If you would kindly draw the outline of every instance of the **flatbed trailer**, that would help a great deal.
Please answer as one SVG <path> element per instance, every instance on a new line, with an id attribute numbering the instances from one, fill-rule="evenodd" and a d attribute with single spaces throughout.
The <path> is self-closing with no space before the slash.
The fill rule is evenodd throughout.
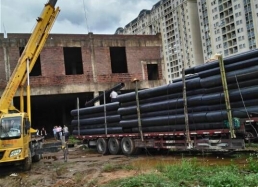
<path id="1" fill-rule="evenodd" d="M 207 150 L 237 150 L 245 148 L 245 143 L 243 138 L 236 138 L 232 139 L 230 136 L 230 129 L 214 129 L 212 130 L 200 130 L 190 131 L 191 143 L 191 147 L 187 142 L 186 135 L 184 131 L 167 132 L 153 132 L 143 133 L 143 139 L 142 141 L 140 133 L 133 133 L 111 134 L 87 135 L 77 135 L 76 138 L 83 141 L 85 143 L 91 148 L 97 147 L 97 152 L 104 155 L 107 154 L 114 154 L 112 155 L 120 154 L 121 152 L 125 155 L 132 155 L 136 153 L 138 149 L 145 148 L 153 148 L 158 150 L 163 149 L 179 151 L 182 150 L 209 151 Z"/>

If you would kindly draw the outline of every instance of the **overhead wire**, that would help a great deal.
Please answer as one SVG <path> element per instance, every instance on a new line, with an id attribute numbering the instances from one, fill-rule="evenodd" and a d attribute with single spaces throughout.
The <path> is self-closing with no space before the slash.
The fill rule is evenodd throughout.
<path id="1" fill-rule="evenodd" d="M 85 18 L 86 26 L 88 32 L 90 32 L 89 25 L 88 26 L 88 21 L 86 9 L 85 6 L 86 8 L 85 3 L 85 1 L 83 0 L 83 6 Z"/>
<path id="2" fill-rule="evenodd" d="M 0 1 L 0 11 L 1 9 L 0 13 L 1 11 L 0 16 L 0 29 L 1 27 L 0 31 L 2 34 L 2 12 L 3 14 L 2 5 L 2 1 Z"/>

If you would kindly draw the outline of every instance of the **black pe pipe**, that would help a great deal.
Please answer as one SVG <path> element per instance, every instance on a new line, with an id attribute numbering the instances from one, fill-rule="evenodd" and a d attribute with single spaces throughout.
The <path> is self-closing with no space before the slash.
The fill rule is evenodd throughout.
<path id="1" fill-rule="evenodd" d="M 139 99 L 145 99 L 157 96 L 167 95 L 168 94 L 182 92 L 183 89 L 181 81 L 176 83 L 174 83 L 153 88 L 142 90 L 138 92 Z M 134 101 L 135 99 L 135 92 L 130 92 L 130 93 L 119 95 L 117 97 L 117 101 L 122 102 L 120 103 L 125 102 Z M 195 79 L 186 80 L 186 87 L 188 90 L 201 88 L 200 87 L 200 79 L 198 78 L 193 78 Z"/>
<path id="2" fill-rule="evenodd" d="M 102 123 L 105 123 L 105 117 L 103 116 L 101 117 L 92 118 L 84 119 L 79 119 L 80 123 L 80 125 L 84 126 L 83 125 L 87 126 L 85 125 L 90 125 Z M 120 115 L 115 115 L 111 116 L 106 116 L 106 122 L 110 123 L 113 122 L 119 122 L 120 120 Z M 78 120 L 77 119 L 73 119 L 75 120 L 72 120 L 71 125 L 75 125 L 78 124 Z"/>
<path id="3" fill-rule="evenodd" d="M 256 50 L 253 50 L 243 53 L 228 57 L 226 57 L 223 59 L 225 66 L 229 64 L 236 63 L 240 61 L 242 61 L 248 59 L 254 58 L 258 56 L 258 49 L 254 49 Z M 202 65 L 196 66 L 192 68 L 186 69 L 185 72 L 186 76 L 188 74 L 193 74 L 201 72 L 206 70 L 215 68 L 219 67 L 219 64 L 217 59 L 216 61 L 210 62 Z"/>
<path id="4" fill-rule="evenodd" d="M 115 110 L 119 108 L 119 102 L 112 102 L 114 103 L 109 103 L 105 105 L 91 106 L 93 107 L 81 108 L 79 110 L 79 115 L 84 115 L 96 113 L 105 111 L 104 110 L 104 107 L 106 107 L 106 111 L 111 111 Z M 75 109 L 71 111 L 71 115 L 73 116 L 77 116 L 78 114 L 78 109 Z"/>
<path id="5" fill-rule="evenodd" d="M 87 125 L 88 126 L 82 125 L 81 124 L 80 129 L 92 129 L 101 128 L 105 128 L 105 124 L 101 123 L 102 124 Z M 113 123 L 108 123 L 106 124 L 108 128 L 111 127 L 120 127 L 119 122 L 115 122 Z M 71 126 L 75 129 L 77 129 L 77 125 L 75 125 Z"/>
<path id="6" fill-rule="evenodd" d="M 231 90 L 229 93 L 230 102 L 234 102 L 241 101 L 243 97 L 244 102 L 245 100 L 256 99 L 257 99 L 258 90 L 258 86 L 256 84 L 256 86 L 244 88 L 239 91 L 238 89 L 234 90 Z M 201 103 L 200 104 L 206 105 L 210 105 L 214 104 L 223 103 L 225 102 L 224 95 L 224 93 L 215 93 L 213 94 L 209 94 L 203 95 L 201 99 Z"/>
<path id="7" fill-rule="evenodd" d="M 104 111 L 102 112 L 94 113 L 85 115 L 81 115 L 80 114 L 79 119 L 85 119 L 97 117 L 103 117 L 105 115 L 104 112 Z M 112 111 L 106 111 L 106 116 L 114 115 L 118 115 L 117 109 L 116 109 Z M 78 118 L 77 114 L 75 117 L 74 115 L 74 119 L 78 119 Z"/>
<path id="8" fill-rule="evenodd" d="M 144 132 L 166 132 L 181 131 L 185 131 L 185 124 L 180 124 L 176 125 L 161 126 L 147 127 L 143 127 L 142 130 Z M 189 130 L 202 130 L 219 129 L 223 129 L 227 128 L 228 129 L 224 123 L 218 122 L 220 123 L 203 123 L 193 124 L 189 124 Z M 133 128 L 132 127 L 132 132 L 136 133 L 139 132 L 139 128 L 137 127 Z"/>
<path id="9" fill-rule="evenodd" d="M 80 135 L 90 135 L 105 134 L 105 128 L 97 128 L 95 129 L 84 129 L 80 130 Z M 107 128 L 107 133 L 110 134 L 114 134 L 123 133 L 123 131 L 122 127 L 109 127 L 111 128 Z M 72 134 L 75 135 L 77 135 L 78 134 L 78 130 L 73 130 Z"/>
<path id="10" fill-rule="evenodd" d="M 144 99 L 151 98 L 156 96 L 169 95 L 167 94 L 182 92 L 182 86 L 183 86 L 181 82 L 177 82 L 175 83 L 169 84 L 167 85 L 149 89 L 139 91 L 139 96 L 140 100 L 144 98 Z M 201 87 L 204 88 L 210 88 L 220 86 L 222 85 L 221 80 L 221 76 L 219 75 L 214 75 L 216 76 L 207 77 L 203 79 L 196 78 L 186 81 L 187 85 L 187 90 L 195 90 L 200 88 L 199 82 L 200 84 L 201 82 Z M 240 81 L 249 80 L 257 78 L 258 68 L 258 66 L 254 66 L 252 67 L 246 68 L 242 70 L 238 70 L 227 73 L 227 80 L 228 84 L 236 83 L 236 76 L 239 82 Z M 117 99 L 120 103 L 134 101 L 135 99 L 135 94 L 136 93 L 132 92 L 131 93 L 119 95 Z"/>
<path id="11" fill-rule="evenodd" d="M 178 98 L 182 98 L 183 96 L 182 92 L 177 93 L 171 94 L 161 96 L 153 97 L 147 99 L 143 99 L 139 100 L 139 104 L 143 104 L 152 103 L 156 102 L 169 100 Z M 194 90 L 188 91 L 186 92 L 187 96 L 187 97 L 199 94 L 201 94 L 205 93 L 206 90 L 204 89 L 196 89 L 198 90 Z M 131 102 L 126 102 L 120 103 L 121 108 L 131 106 L 136 106 L 136 101 L 129 101 Z"/>
<path id="12" fill-rule="evenodd" d="M 258 84 L 258 79 L 250 79 L 252 80 L 242 81 L 243 82 L 237 81 L 238 83 L 239 84 L 235 83 L 228 84 L 228 88 L 229 92 L 231 90 L 239 89 L 240 87 L 240 90 L 247 87 L 257 86 Z M 214 93 L 223 92 L 223 88 L 222 86 L 219 86 L 215 87 L 207 89 L 203 89 L 203 94 L 210 94 Z"/>
<path id="13" fill-rule="evenodd" d="M 186 76 L 185 79 L 186 80 L 197 78 L 200 76 L 197 74 L 191 74 L 190 76 L 190 74 Z M 177 78 L 178 79 L 175 79 L 171 82 L 175 83 L 178 82 L 182 82 L 182 78 Z"/>
<path id="14" fill-rule="evenodd" d="M 232 64 L 227 65 L 225 66 L 225 70 L 227 73 L 227 74 L 231 71 L 241 70 L 242 69 L 254 66 L 256 65 L 258 61 L 258 57 L 254 58 L 242 61 Z M 220 68 L 218 67 L 212 69 L 208 69 L 204 71 L 199 72 L 198 74 L 200 78 L 210 77 L 211 76 L 220 74 Z"/>
<path id="15" fill-rule="evenodd" d="M 141 113 L 141 118 L 155 117 L 162 116 L 166 116 L 175 115 L 184 114 L 184 109 L 182 108 L 178 108 L 180 109 L 172 109 L 159 111 L 147 112 L 146 113 L 142 112 Z M 225 104 L 223 103 L 220 104 L 212 105 L 199 106 L 193 107 L 188 107 L 188 113 L 193 113 L 204 112 L 220 110 L 225 110 L 226 108 Z M 239 108 L 254 106 L 258 106 L 258 99 L 255 99 L 251 100 L 245 100 L 244 103 L 242 101 L 234 102 L 231 103 L 231 107 L 232 109 Z M 121 120 L 126 120 L 137 119 L 137 115 L 136 113 L 134 114 L 126 115 L 122 115 L 121 118 Z"/>
<path id="16" fill-rule="evenodd" d="M 149 103 L 140 105 L 140 109 L 141 113 L 148 112 L 158 111 L 161 110 L 176 109 L 183 108 L 183 99 L 181 98 L 177 98 L 179 99 L 174 99 L 157 102 L 153 103 Z M 212 94 L 200 95 L 189 97 L 187 99 L 187 104 L 189 107 L 196 106 L 211 105 L 224 103 L 225 99 L 224 98 L 224 93 L 216 93 Z M 230 101 L 233 102 L 241 101 L 243 97 L 244 100 L 256 99 L 258 94 L 258 86 L 253 86 L 255 87 L 250 87 L 242 89 L 241 89 L 240 93 L 238 89 L 234 90 L 231 90 L 229 93 Z M 136 114 L 137 110 L 136 106 L 135 105 L 133 106 L 126 107 L 122 108 L 121 106 L 118 110 L 119 115 L 123 115 Z"/>
<path id="17" fill-rule="evenodd" d="M 226 108 L 225 110 L 217 111 L 213 111 L 196 113 L 192 113 L 188 115 L 190 124 L 191 123 L 203 123 L 220 122 L 224 120 L 227 120 L 227 113 Z M 144 127 L 155 126 L 174 125 L 179 124 L 183 124 L 185 121 L 185 115 L 183 114 L 178 114 L 180 115 L 172 116 L 160 116 L 156 117 L 142 118 L 141 121 L 141 125 Z M 232 111 L 232 115 L 233 117 L 242 118 L 247 118 L 249 114 L 256 113 L 258 113 L 258 106 L 249 106 L 251 107 L 233 109 Z M 138 126 L 138 122 L 137 118 L 132 120 L 122 120 L 118 123 L 120 123 L 122 127 L 129 128 L 136 127 Z"/>
<path id="18" fill-rule="evenodd" d="M 182 108 L 183 106 L 183 99 L 179 98 L 181 99 L 175 99 L 163 101 L 153 103 L 149 103 L 141 105 L 140 107 L 140 111 L 144 113 L 145 112 L 149 112 L 163 110 L 174 109 L 178 108 Z M 118 113 L 121 115 L 136 114 L 137 110 L 137 107 L 135 106 L 128 106 L 130 107 L 120 108 L 118 109 Z"/>
<path id="19" fill-rule="evenodd" d="M 120 83 L 118 84 L 112 88 L 108 90 L 105 91 L 105 96 L 108 97 L 109 97 L 110 93 L 114 90 L 115 91 L 117 91 L 123 88 L 125 85 L 124 83 Z M 91 106 L 97 101 L 103 98 L 104 98 L 104 93 L 100 94 L 100 95 L 85 103 L 85 107 Z"/>
<path id="20" fill-rule="evenodd" d="M 238 70 L 230 72 L 228 72 L 226 76 L 227 78 L 227 83 L 229 84 L 236 83 L 236 76 L 238 81 L 242 81 L 255 79 L 257 78 L 258 70 L 258 65 L 252 67 L 241 69 L 243 70 Z M 208 77 L 201 79 L 200 78 L 201 87 L 204 88 L 209 88 L 218 86 L 222 86 L 221 77 L 221 75 L 215 75 L 213 76 Z"/>

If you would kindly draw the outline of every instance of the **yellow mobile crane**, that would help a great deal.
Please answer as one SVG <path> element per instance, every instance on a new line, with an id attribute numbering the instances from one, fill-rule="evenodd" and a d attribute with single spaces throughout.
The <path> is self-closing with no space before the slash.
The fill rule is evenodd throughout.
<path id="1" fill-rule="evenodd" d="M 29 74 L 33 67 L 48 37 L 50 31 L 57 16 L 60 11 L 59 7 L 55 8 L 57 0 L 50 0 L 46 3 L 41 15 L 37 19 L 37 23 L 23 52 L 2 94 L 0 100 L 0 165 L 11 164 L 22 164 L 24 170 L 30 170 L 32 161 L 39 161 L 41 158 L 41 154 L 38 154 L 36 150 L 42 147 L 43 138 L 31 135 L 36 132 L 31 127 L 31 112 L 30 93 Z M 20 110 L 18 110 L 12 105 L 12 101 L 18 89 L 20 89 Z M 24 112 L 24 86 L 27 81 L 27 113 Z"/>

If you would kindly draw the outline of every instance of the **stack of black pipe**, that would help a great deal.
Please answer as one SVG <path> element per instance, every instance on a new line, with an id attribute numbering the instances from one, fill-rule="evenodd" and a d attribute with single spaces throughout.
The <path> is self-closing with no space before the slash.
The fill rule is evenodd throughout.
<path id="1" fill-rule="evenodd" d="M 229 128 L 224 124 L 227 119 L 227 114 L 219 66 L 218 60 L 198 66 L 186 70 L 186 89 L 189 125 L 190 130 L 201 130 Z M 153 132 L 185 130 L 185 121 L 183 95 L 183 83 L 181 78 L 170 84 L 140 91 L 138 92 L 140 108 L 141 123 L 143 132 Z M 227 78 L 228 88 L 233 117 L 238 118 L 246 118 L 251 114 L 258 114 L 258 50 L 253 50 L 248 52 L 233 56 L 224 59 L 225 69 Z M 124 94 L 117 96 L 117 114 L 120 119 L 115 122 L 115 128 L 119 128 L 120 132 L 139 132 L 138 125 L 138 119 L 136 103 L 136 97 L 135 92 Z M 99 132 L 92 130 L 92 133 L 98 134 Z"/>
<path id="2" fill-rule="evenodd" d="M 117 111 L 118 111 L 119 106 L 119 102 L 115 102 L 113 103 L 109 103 L 105 105 L 94 106 L 92 107 L 82 108 L 78 110 L 76 109 L 71 111 L 71 114 L 74 118 L 71 123 L 74 127 L 73 134 L 78 136 L 79 132 L 81 135 L 102 134 L 109 133 L 107 134 L 114 133 L 121 133 L 123 132 L 121 127 L 119 126 L 120 116 Z"/>

